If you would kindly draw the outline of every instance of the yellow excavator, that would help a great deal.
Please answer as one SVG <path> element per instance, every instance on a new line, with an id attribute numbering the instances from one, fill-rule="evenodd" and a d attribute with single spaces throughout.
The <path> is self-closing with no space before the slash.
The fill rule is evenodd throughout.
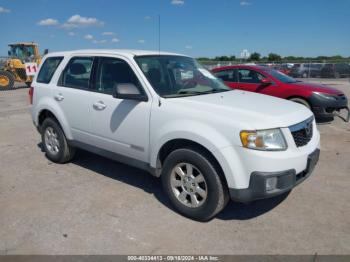
<path id="1" fill-rule="evenodd" d="M 37 43 L 31 42 L 23 42 L 19 43 L 9 44 L 8 58 L 2 59 L 0 66 L 0 90 L 10 89 L 14 88 L 14 83 L 17 82 L 25 83 L 29 87 L 31 84 L 33 77 L 37 70 L 38 65 L 41 63 L 42 58 L 39 52 L 39 48 Z M 49 51 L 46 49 L 44 53 L 45 54 Z"/>

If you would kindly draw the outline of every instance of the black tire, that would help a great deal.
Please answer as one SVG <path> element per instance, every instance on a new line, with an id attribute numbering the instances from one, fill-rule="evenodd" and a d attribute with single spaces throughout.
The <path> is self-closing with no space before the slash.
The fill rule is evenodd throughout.
<path id="1" fill-rule="evenodd" d="M 3 79 L 3 81 L 6 81 L 5 79 L 7 79 L 7 83 L 8 84 L 6 84 L 1 81 L 0 82 L 0 90 L 6 90 L 13 89 L 14 87 L 15 79 L 14 75 L 10 72 L 2 70 L 0 70 L 0 80 Z"/>
<path id="2" fill-rule="evenodd" d="M 207 221 L 213 217 L 225 207 L 229 199 L 228 189 L 223 179 L 220 175 L 215 167 L 215 165 L 205 153 L 198 149 L 186 148 L 175 150 L 169 154 L 164 163 L 161 176 L 163 187 L 172 204 L 179 213 L 187 217 L 200 221 Z M 187 163 L 191 164 L 200 171 L 204 178 L 207 192 L 206 198 L 200 206 L 196 207 L 189 207 L 184 204 L 176 197 L 171 184 L 172 171 L 179 163 Z"/>
<path id="3" fill-rule="evenodd" d="M 60 126 L 56 121 L 57 120 L 47 117 L 43 122 L 41 128 L 42 145 L 48 159 L 56 163 L 65 163 L 69 161 L 74 157 L 75 153 L 75 148 L 72 147 L 68 145 L 67 140 L 65 136 L 63 131 Z M 45 133 L 49 127 L 51 129 L 49 130 L 54 130 L 54 131 L 57 135 L 57 137 L 59 148 L 57 153 L 53 153 L 49 148 L 49 145 L 46 143 L 45 138 Z"/>
<path id="4" fill-rule="evenodd" d="M 305 99 L 301 98 L 290 98 L 289 100 L 303 105 L 309 109 L 311 110 L 311 106 L 310 105 Z"/>

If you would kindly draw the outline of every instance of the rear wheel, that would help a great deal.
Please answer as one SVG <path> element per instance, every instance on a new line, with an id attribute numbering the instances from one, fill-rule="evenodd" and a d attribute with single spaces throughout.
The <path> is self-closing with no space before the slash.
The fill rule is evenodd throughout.
<path id="1" fill-rule="evenodd" d="M 210 219 L 222 210 L 226 205 L 229 199 L 227 189 L 214 166 L 204 153 L 194 149 L 185 148 L 175 150 L 166 158 L 161 176 L 164 189 L 171 202 L 178 212 L 190 218 L 202 221 L 206 221 Z"/>
<path id="2" fill-rule="evenodd" d="M 14 75 L 10 72 L 2 70 L 0 72 L 0 90 L 4 90 L 13 89 L 14 85 L 15 79 Z"/>
<path id="3" fill-rule="evenodd" d="M 301 104 L 305 106 L 309 109 L 311 110 L 311 106 L 310 105 L 305 99 L 299 98 L 292 98 L 288 100 Z"/>
<path id="4" fill-rule="evenodd" d="M 75 153 L 75 149 L 68 145 L 66 138 L 63 131 L 58 123 L 54 119 L 50 118 L 46 118 L 43 122 L 41 129 L 41 132 L 43 148 L 46 154 L 47 158 L 54 162 L 59 163 L 64 163 L 69 161 L 73 158 Z"/>

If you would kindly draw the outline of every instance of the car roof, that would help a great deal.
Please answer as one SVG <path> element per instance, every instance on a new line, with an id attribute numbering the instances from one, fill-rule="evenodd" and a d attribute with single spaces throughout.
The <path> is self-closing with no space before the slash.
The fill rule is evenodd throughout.
<path id="1" fill-rule="evenodd" d="M 185 55 L 168 52 L 158 51 L 144 50 L 122 49 L 82 49 L 80 50 L 67 51 L 55 52 L 50 53 L 46 56 L 60 56 L 85 54 L 98 55 L 106 54 L 113 55 L 119 55 L 131 57 L 137 56 L 158 55 L 168 55 L 185 56 Z"/>

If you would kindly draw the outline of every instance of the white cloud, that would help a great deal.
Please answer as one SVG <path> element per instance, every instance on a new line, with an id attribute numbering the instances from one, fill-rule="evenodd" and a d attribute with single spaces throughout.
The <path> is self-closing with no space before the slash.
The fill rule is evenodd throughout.
<path id="1" fill-rule="evenodd" d="M 73 32 L 69 32 L 68 35 L 70 36 L 74 36 L 77 35 Z"/>
<path id="2" fill-rule="evenodd" d="M 37 23 L 37 25 L 42 26 L 54 26 L 59 24 L 58 20 L 52 18 L 48 18 L 43 20 L 42 20 Z"/>
<path id="3" fill-rule="evenodd" d="M 89 40 L 91 40 L 95 38 L 90 34 L 88 34 L 84 36 L 84 39 Z"/>
<path id="4" fill-rule="evenodd" d="M 171 3 L 173 5 L 184 5 L 185 1 L 183 0 L 172 0 Z"/>
<path id="5" fill-rule="evenodd" d="M 6 9 L 6 8 L 0 6 L 0 13 L 9 13 L 12 11 L 10 9 Z"/>
<path id="6" fill-rule="evenodd" d="M 103 32 L 102 35 L 105 36 L 113 36 L 116 34 L 113 32 Z"/>
<path id="7" fill-rule="evenodd" d="M 151 16 L 145 16 L 144 19 L 146 20 L 150 20 L 151 18 Z"/>
<path id="8" fill-rule="evenodd" d="M 245 0 L 242 0 L 240 3 L 241 6 L 248 6 L 252 5 L 252 3 Z"/>
<path id="9" fill-rule="evenodd" d="M 93 40 L 93 43 L 96 44 L 103 44 L 107 42 L 107 40 Z"/>
<path id="10" fill-rule="evenodd" d="M 145 40 L 143 39 L 139 39 L 141 40 L 136 41 L 141 44 L 145 43 Z"/>
<path id="11" fill-rule="evenodd" d="M 114 38 L 110 41 L 114 43 L 120 42 L 119 41 L 119 39 L 118 38 Z"/>
<path id="12" fill-rule="evenodd" d="M 88 17 L 83 17 L 77 14 L 69 18 L 62 26 L 64 28 L 68 29 L 85 27 L 98 26 L 103 26 L 104 24 L 104 22 L 100 21 L 96 18 Z"/>
<path id="13" fill-rule="evenodd" d="M 190 45 L 186 45 L 185 48 L 187 49 L 191 49 L 194 48 Z"/>

